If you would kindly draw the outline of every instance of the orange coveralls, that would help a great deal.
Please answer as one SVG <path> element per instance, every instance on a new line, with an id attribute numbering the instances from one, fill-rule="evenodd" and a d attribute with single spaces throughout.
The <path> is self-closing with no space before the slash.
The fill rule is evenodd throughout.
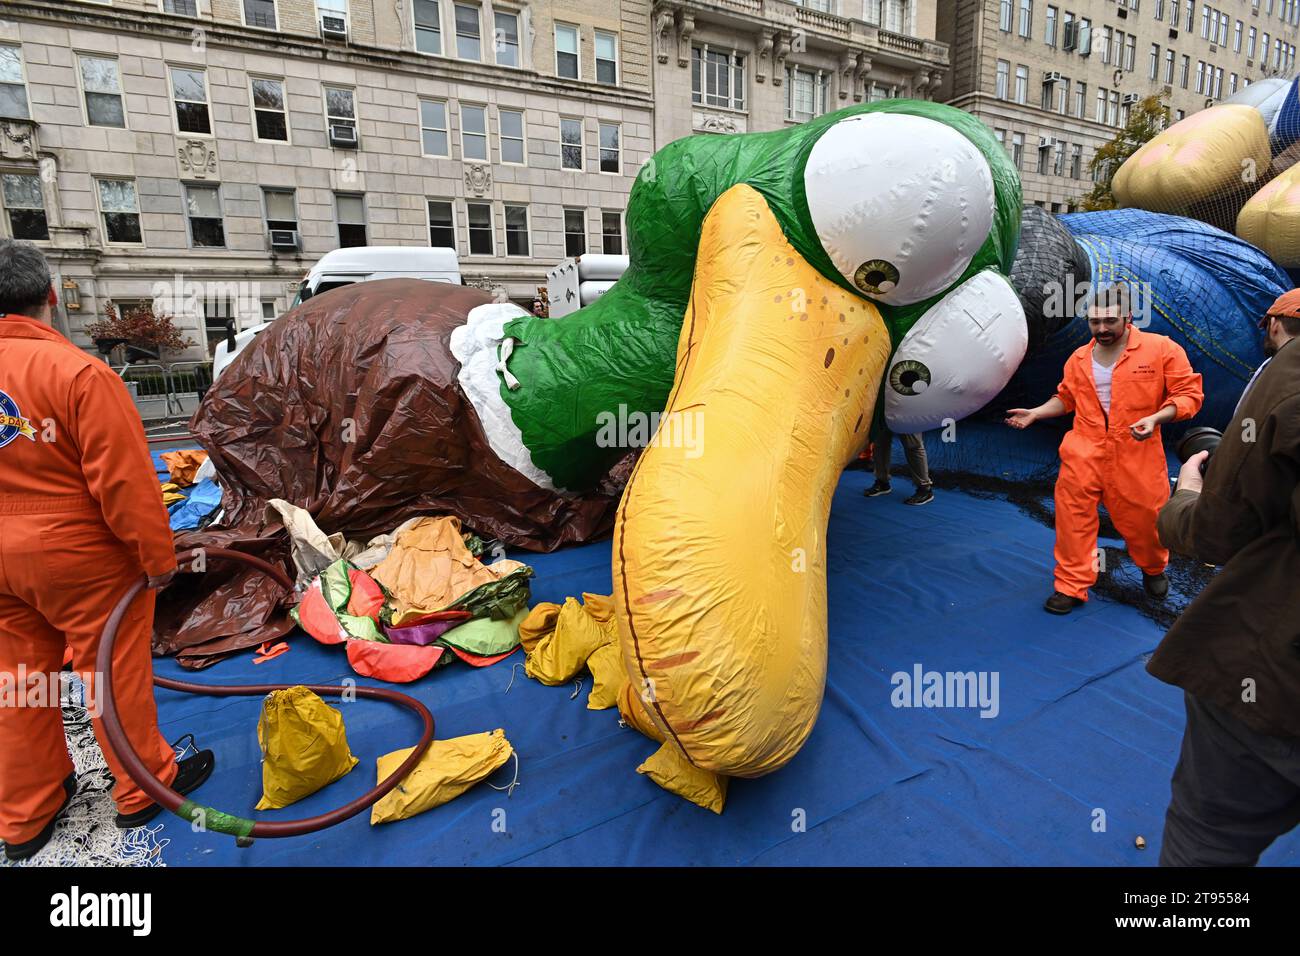
<path id="1" fill-rule="evenodd" d="M 1092 372 L 1092 342 L 1080 347 L 1067 359 L 1056 395 L 1076 417 L 1060 446 L 1061 465 L 1055 488 L 1055 590 L 1084 601 L 1097 577 L 1095 554 L 1099 524 L 1098 503 L 1103 503 L 1135 562 L 1147 575 L 1163 573 L 1170 553 L 1160 543 L 1156 528 L 1157 513 L 1170 496 L 1169 469 L 1159 427 L 1143 442 L 1133 438 L 1128 428 L 1138 420 L 1172 404 L 1180 421 L 1196 415 L 1203 403 L 1202 376 L 1192 370 L 1184 349 L 1167 337 L 1131 327 L 1127 346 L 1113 367 L 1110 412 L 1106 413 L 1097 394 Z"/>
<path id="2" fill-rule="evenodd" d="M 162 575 L 176 567 L 172 537 L 140 419 L 122 382 L 103 362 L 86 354 L 48 326 L 22 315 L 0 316 L 0 669 L 13 687 L 20 672 L 58 675 L 67 646 L 91 696 L 100 635 L 111 609 L 129 584 L 143 573 Z M 63 801 L 62 780 L 73 771 L 56 698 L 43 706 L 0 706 L 0 838 L 7 843 L 25 842 L 39 834 Z M 125 729 L 137 752 L 160 779 L 169 784 L 176 775 L 175 755 L 158 728 L 152 681 L 151 648 L 154 592 L 148 590 L 133 603 L 120 628 L 114 661 L 115 700 Z M 134 813 L 151 803 L 113 756 L 97 719 L 93 726 L 116 782 L 112 795 L 120 812 Z"/>

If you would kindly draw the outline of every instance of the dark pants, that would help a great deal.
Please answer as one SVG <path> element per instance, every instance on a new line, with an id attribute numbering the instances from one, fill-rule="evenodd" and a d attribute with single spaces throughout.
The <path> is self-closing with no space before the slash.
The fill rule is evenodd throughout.
<path id="1" fill-rule="evenodd" d="M 898 437 L 903 447 L 908 467 L 914 482 L 918 489 L 929 488 L 932 483 L 929 475 L 927 455 L 921 434 L 899 434 Z M 874 477 L 883 485 L 890 484 L 891 447 L 894 435 L 885 430 L 874 446 L 873 458 Z"/>
<path id="2" fill-rule="evenodd" d="M 1300 738 L 1275 737 L 1256 732 L 1219 707 L 1185 693 L 1187 720 L 1180 757 L 1172 779 L 1172 798 L 1167 811 L 1160 862 L 1161 866 L 1251 866 L 1274 840 L 1300 824 Z"/>

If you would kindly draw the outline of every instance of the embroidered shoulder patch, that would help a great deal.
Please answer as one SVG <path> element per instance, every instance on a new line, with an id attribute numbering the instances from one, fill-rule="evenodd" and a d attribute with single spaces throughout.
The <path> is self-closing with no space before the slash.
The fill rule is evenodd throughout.
<path id="1" fill-rule="evenodd" d="M 23 416 L 16 402 L 5 391 L 0 391 L 0 448 L 3 448 L 21 436 L 35 442 L 35 431 L 29 420 Z"/>

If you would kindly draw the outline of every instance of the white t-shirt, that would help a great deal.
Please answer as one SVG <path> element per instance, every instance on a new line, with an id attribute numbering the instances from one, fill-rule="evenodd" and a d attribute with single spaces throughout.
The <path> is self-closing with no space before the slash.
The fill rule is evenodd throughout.
<path id="1" fill-rule="evenodd" d="M 1093 375 L 1096 391 L 1101 404 L 1106 413 L 1110 414 L 1111 391 L 1113 367 L 1102 366 L 1094 357 L 1092 361 Z"/>

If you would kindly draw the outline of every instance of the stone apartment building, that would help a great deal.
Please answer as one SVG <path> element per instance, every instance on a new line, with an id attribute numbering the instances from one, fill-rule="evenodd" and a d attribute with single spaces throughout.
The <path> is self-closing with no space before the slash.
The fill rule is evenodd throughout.
<path id="1" fill-rule="evenodd" d="M 623 252 L 623 212 L 633 178 L 653 147 L 648 0 L 58 0 L 5 0 L 0 24 L 0 234 L 34 239 L 48 253 L 64 300 L 57 319 L 71 339 L 90 349 L 84 330 L 111 300 L 120 309 L 159 299 L 195 345 L 179 358 L 205 359 L 231 316 L 241 327 L 285 311 L 305 270 L 322 254 L 343 245 L 380 244 L 454 246 L 464 279 L 529 305 L 548 266 L 579 250 Z"/>
<path id="2" fill-rule="evenodd" d="M 859 102 L 895 97 L 932 99 L 949 67 L 947 46 L 935 40 L 936 10 L 932 0 L 667 0 L 659 0 L 653 11 L 655 146 L 701 131 L 723 133 L 772 130 Z"/>
<path id="3" fill-rule="evenodd" d="M 1300 0 L 1082 0 L 940 0 L 936 35 L 951 47 L 952 68 L 944 77 L 939 97 L 980 117 L 1001 138 L 1020 170 L 1026 200 L 1057 212 L 1071 211 L 1092 186 L 1088 166 L 1095 152 L 1127 123 L 1132 106 L 1146 96 L 1164 92 L 1174 121 L 1218 102 L 1262 77 L 1294 75 L 1300 18 Z"/>

